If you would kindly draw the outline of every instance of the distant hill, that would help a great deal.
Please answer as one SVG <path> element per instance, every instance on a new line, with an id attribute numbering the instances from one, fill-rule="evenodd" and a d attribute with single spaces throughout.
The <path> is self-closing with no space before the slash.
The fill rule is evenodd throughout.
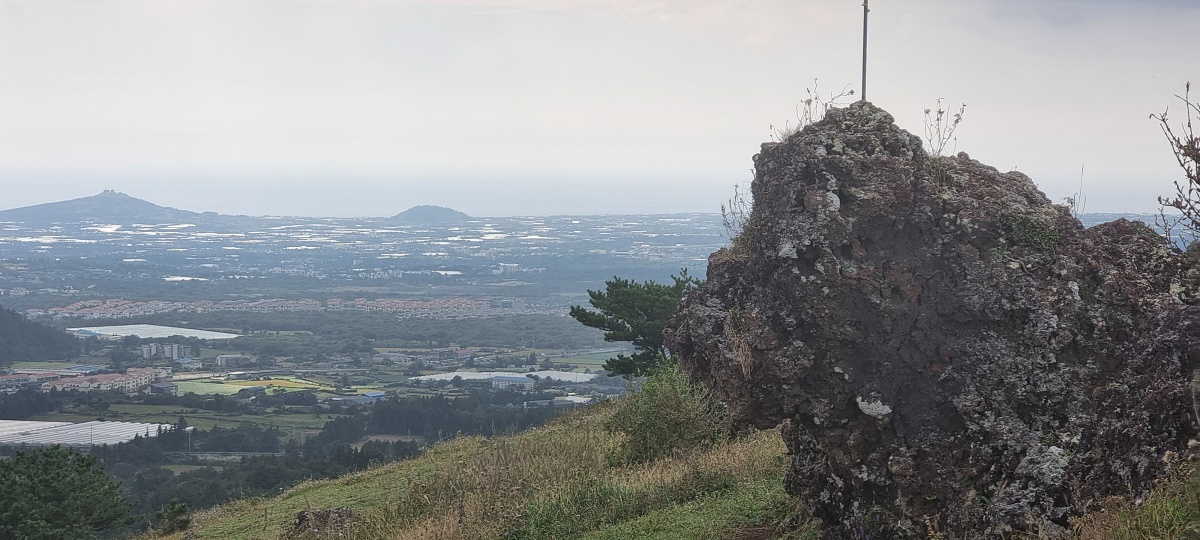
<path id="1" fill-rule="evenodd" d="M 472 219 L 468 214 L 448 208 L 431 205 L 419 205 L 408 209 L 390 218 L 391 221 L 414 224 L 438 224 L 463 222 Z"/>
<path id="2" fill-rule="evenodd" d="M 205 214 L 165 207 L 112 190 L 106 190 L 97 195 L 64 201 L 48 203 L 0 211 L 0 221 L 11 221 L 28 223 L 81 222 L 92 222 L 122 224 L 137 223 L 192 222 L 205 220 L 217 216 L 211 213 Z"/>
<path id="3" fill-rule="evenodd" d="M 0 307 L 0 368 L 5 368 L 7 363 L 15 361 L 38 361 L 74 358 L 78 339 L 62 331 L 30 321 L 14 311 Z"/>

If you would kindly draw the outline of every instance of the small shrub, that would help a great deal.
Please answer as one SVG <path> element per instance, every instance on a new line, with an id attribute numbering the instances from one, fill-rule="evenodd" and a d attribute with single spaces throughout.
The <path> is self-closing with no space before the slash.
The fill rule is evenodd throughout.
<path id="1" fill-rule="evenodd" d="M 1183 96 L 1175 96 L 1183 102 L 1185 119 L 1177 133 L 1168 119 L 1167 111 L 1150 117 L 1160 122 L 1160 127 L 1169 144 L 1184 175 L 1184 179 L 1174 181 L 1175 194 L 1168 197 L 1159 197 L 1160 210 L 1157 223 L 1172 243 L 1181 242 L 1184 246 L 1200 238 L 1200 138 L 1196 135 L 1192 121 L 1200 115 L 1200 102 L 1191 102 L 1190 97 L 1190 83 L 1187 83 Z M 1167 215 L 1167 208 L 1180 213 Z"/>
<path id="2" fill-rule="evenodd" d="M 1081 166 L 1081 170 L 1079 186 L 1078 190 L 1070 196 L 1063 199 L 1064 203 L 1071 216 L 1077 219 L 1086 211 L 1086 205 L 1087 199 L 1084 190 L 1084 166 Z"/>
<path id="3" fill-rule="evenodd" d="M 926 143 L 928 147 L 929 154 L 934 157 L 941 157 L 947 154 L 946 149 L 950 146 L 953 153 L 952 140 L 956 144 L 957 139 L 954 134 L 964 115 L 966 104 L 962 104 L 958 112 L 952 115 L 943 106 L 943 98 L 937 98 L 935 109 L 924 109 L 925 119 Z"/>
<path id="4" fill-rule="evenodd" d="M 820 537 L 819 532 L 820 521 L 812 517 L 810 509 L 803 501 L 780 490 L 771 493 L 766 505 L 766 517 L 775 532 L 775 538 L 782 540 L 816 540 Z"/>
<path id="5" fill-rule="evenodd" d="M 1058 243 L 1062 234 L 1055 228 L 1041 223 L 1027 216 L 1019 215 L 1004 220 L 1003 222 L 1006 232 L 1016 245 L 1021 245 L 1044 251 L 1053 249 Z"/>
<path id="6" fill-rule="evenodd" d="M 681 453 L 707 448 L 724 441 L 727 429 L 726 412 L 707 389 L 692 380 L 674 363 L 650 378 L 641 392 L 624 400 L 607 424 L 608 429 L 626 435 L 625 440 L 610 458 L 615 463 L 633 464 L 647 462 Z"/>
<path id="7" fill-rule="evenodd" d="M 735 359 L 741 368 L 743 376 L 748 379 L 751 377 L 753 368 L 753 350 L 750 340 L 750 330 L 747 312 L 739 308 L 729 309 L 725 322 L 725 338 Z"/>
<path id="8" fill-rule="evenodd" d="M 721 204 L 721 211 L 723 223 L 730 246 L 725 250 L 725 254 L 739 260 L 744 260 L 750 256 L 756 235 L 756 230 L 751 219 L 752 205 L 752 196 L 749 189 L 744 189 L 735 184 L 733 197 L 726 203 Z"/>
<path id="9" fill-rule="evenodd" d="M 822 97 L 818 89 L 818 80 L 814 78 L 814 83 L 812 89 L 806 88 L 807 98 L 796 106 L 796 124 L 792 125 L 788 120 L 782 127 L 770 126 L 773 141 L 781 142 L 786 140 L 806 127 L 823 119 L 828 110 L 832 107 L 840 105 L 842 99 L 854 95 L 854 91 L 847 85 L 837 94 L 832 93 L 827 97 Z"/>
<path id="10" fill-rule="evenodd" d="M 155 512 L 155 518 L 159 521 L 158 529 L 163 535 L 185 530 L 189 527 L 191 520 L 190 511 L 187 505 L 176 499 L 172 499 L 162 510 Z"/>
<path id="11" fill-rule="evenodd" d="M 743 190 L 741 186 L 734 184 L 734 193 L 730 200 L 721 204 L 720 209 L 727 239 L 732 243 L 736 243 L 738 239 L 746 229 L 749 223 L 752 206 L 752 196 L 749 189 Z"/>

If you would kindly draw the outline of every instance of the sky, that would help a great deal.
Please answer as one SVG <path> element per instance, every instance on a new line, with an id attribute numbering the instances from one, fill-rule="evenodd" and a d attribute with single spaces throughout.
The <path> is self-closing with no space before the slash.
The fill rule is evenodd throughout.
<path id="1" fill-rule="evenodd" d="M 233 214 L 344 217 L 387 216 L 421 203 L 448 206 L 477 216 L 713 212 L 752 177 L 752 157 L 778 126 L 796 122 L 796 107 L 814 86 L 825 96 L 849 87 L 861 96 L 862 3 L 858 0 L 211 0 L 0 0 L 0 209 L 85 197 L 109 188 L 168 207 Z M 999 169 L 1024 171 L 1054 201 L 1083 190 L 1087 212 L 1152 212 L 1182 174 L 1150 113 L 1183 112 L 1178 98 L 1189 80 L 1200 84 L 1200 2 L 1188 0 L 878 0 L 871 2 L 867 99 L 893 113 L 901 127 L 923 136 L 926 108 L 967 104 L 953 147 Z"/>

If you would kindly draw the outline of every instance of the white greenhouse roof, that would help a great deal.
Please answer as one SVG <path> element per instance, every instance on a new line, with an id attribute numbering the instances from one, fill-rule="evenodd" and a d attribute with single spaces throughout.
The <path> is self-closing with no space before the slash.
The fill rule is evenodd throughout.
<path id="1" fill-rule="evenodd" d="M 144 324 L 137 324 L 133 325 L 125 325 L 90 327 L 69 328 L 68 331 L 81 335 L 114 336 L 118 337 L 135 336 L 145 339 L 151 339 L 164 338 L 172 336 L 195 337 L 201 339 L 229 339 L 239 337 L 237 334 L 164 326 Z"/>
<path id="2" fill-rule="evenodd" d="M 0 420 L 0 439 L 25 432 L 71 424 L 68 422 L 51 422 L 29 421 L 5 420 Z"/>
<path id="3" fill-rule="evenodd" d="M 156 436 L 160 428 L 164 430 L 172 428 L 170 424 L 157 424 L 103 421 L 94 421 L 76 424 L 56 422 L 36 422 L 0 420 L 0 446 L 45 446 L 58 445 L 72 447 L 88 447 L 94 445 L 108 445 L 131 441 L 136 436 Z"/>

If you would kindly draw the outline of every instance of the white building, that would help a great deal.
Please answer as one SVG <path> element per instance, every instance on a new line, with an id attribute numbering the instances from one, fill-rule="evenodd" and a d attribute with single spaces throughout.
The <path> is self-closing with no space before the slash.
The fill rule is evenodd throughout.
<path id="1" fill-rule="evenodd" d="M 238 367 L 250 363 L 250 359 L 248 356 L 239 354 L 228 354 L 224 355 L 218 355 L 214 364 L 218 367 Z"/>
<path id="2" fill-rule="evenodd" d="M 153 343 L 141 345 L 142 358 L 149 359 L 156 357 L 160 357 L 164 359 L 174 360 L 178 360 L 183 357 L 183 348 L 180 344 L 166 343 L 168 344 Z"/>
<path id="3" fill-rule="evenodd" d="M 491 382 L 492 388 L 497 389 L 515 388 L 527 390 L 533 389 L 535 381 L 528 377 L 516 375 L 498 375 L 491 378 Z"/>
<path id="4" fill-rule="evenodd" d="M 41 388 L 44 393 L 56 389 L 61 391 L 74 390 L 87 392 L 116 390 L 131 394 L 144 390 L 154 383 L 164 381 L 170 374 L 170 370 L 159 368 L 131 368 L 126 373 L 106 374 L 74 377 L 47 382 L 42 384 Z"/>

